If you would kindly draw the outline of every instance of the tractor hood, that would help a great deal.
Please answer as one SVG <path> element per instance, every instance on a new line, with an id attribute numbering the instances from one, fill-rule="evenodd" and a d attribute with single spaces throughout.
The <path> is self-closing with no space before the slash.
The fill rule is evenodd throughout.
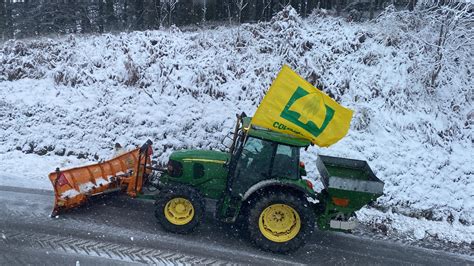
<path id="1" fill-rule="evenodd" d="M 225 152 L 208 150 L 184 150 L 180 151 L 176 151 L 171 154 L 170 159 L 178 161 L 193 161 L 207 163 L 214 163 L 223 164 L 227 162 L 230 158 L 230 154 Z"/>

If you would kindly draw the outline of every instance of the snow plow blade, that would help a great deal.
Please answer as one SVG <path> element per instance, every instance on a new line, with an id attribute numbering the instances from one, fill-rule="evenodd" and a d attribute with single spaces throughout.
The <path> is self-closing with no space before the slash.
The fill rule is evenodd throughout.
<path id="1" fill-rule="evenodd" d="M 88 198 L 117 191 L 121 191 L 126 193 L 132 197 L 136 197 L 139 192 L 141 192 L 144 180 L 151 171 L 146 167 L 151 164 L 152 143 L 149 139 L 145 144 L 138 148 L 118 156 L 110 160 L 95 164 L 63 170 L 57 168 L 56 171 L 49 174 L 49 178 L 53 186 L 55 194 L 55 201 L 53 210 L 51 216 L 53 217 L 66 210 L 80 206 L 87 202 Z"/>

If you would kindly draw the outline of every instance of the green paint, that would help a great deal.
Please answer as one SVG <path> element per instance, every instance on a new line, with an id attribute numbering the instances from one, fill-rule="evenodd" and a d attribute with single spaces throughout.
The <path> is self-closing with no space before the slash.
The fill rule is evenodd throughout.
<path id="1" fill-rule="evenodd" d="M 335 218 L 338 214 L 342 213 L 346 215 L 350 215 L 364 206 L 370 202 L 375 200 L 382 195 L 381 194 L 377 194 L 345 190 L 330 188 L 317 196 L 323 209 L 322 210 L 316 210 L 320 212 L 317 219 L 317 224 L 319 229 L 324 230 L 335 230 L 330 228 L 330 220 Z M 347 207 L 343 207 L 335 205 L 332 201 L 332 197 L 342 198 L 349 199 L 349 204 Z M 336 230 L 337 231 L 344 231 L 342 230 Z"/>
<path id="2" fill-rule="evenodd" d="M 195 160 L 194 159 L 198 160 L 200 159 L 207 160 L 226 161 L 230 159 L 230 155 L 228 153 L 219 151 L 209 150 L 180 150 L 182 151 L 177 151 L 172 153 L 170 159 L 180 160 L 191 159 Z"/>
<path id="3" fill-rule="evenodd" d="M 160 177 L 160 184 L 174 186 L 182 184 L 193 187 L 200 191 L 203 196 L 210 199 L 218 200 L 219 203 L 216 210 L 216 217 L 225 222 L 234 222 L 239 213 L 243 203 L 243 196 L 252 186 L 261 182 L 266 182 L 270 179 L 278 184 L 278 191 L 284 191 L 296 188 L 307 197 L 318 198 L 320 203 L 313 205 L 317 216 L 317 224 L 319 228 L 324 230 L 329 229 L 329 223 L 338 213 L 351 214 L 373 200 L 377 199 L 382 194 L 376 194 L 329 188 L 318 194 L 308 187 L 305 180 L 300 177 L 304 171 L 298 165 L 295 176 L 277 176 L 272 174 L 275 166 L 266 172 L 270 174 L 257 173 L 264 166 L 257 167 L 255 171 L 251 169 L 252 162 L 248 162 L 249 154 L 244 159 L 238 151 L 231 154 L 224 152 L 200 150 L 184 150 L 172 153 L 169 159 L 180 163 L 182 167 L 182 175 L 175 177 L 165 173 Z M 255 138 L 271 142 L 276 149 L 278 145 L 289 146 L 298 152 L 291 154 L 296 157 L 295 163 L 300 161 L 299 152 L 300 148 L 310 145 L 309 141 L 273 131 L 256 127 L 249 128 L 251 118 L 244 118 L 241 134 L 235 143 L 237 147 L 245 141 L 250 144 L 249 139 Z M 336 165 L 326 164 L 327 169 L 331 176 L 337 176 L 345 178 L 364 180 L 368 179 L 367 171 Z M 254 152 L 253 159 L 261 165 L 272 157 L 261 150 Z M 345 207 L 335 206 L 332 201 L 332 197 L 349 199 L 349 205 Z M 235 172 L 229 172 L 230 162 L 236 162 Z M 200 169 L 199 175 L 194 174 L 195 169 Z M 235 180 L 229 185 L 228 180 Z M 196 167 L 196 163 L 201 166 Z M 236 182 L 236 178 L 241 180 Z M 269 169 L 271 164 L 268 164 Z"/>
<path id="4" fill-rule="evenodd" d="M 325 130 L 331 120 L 333 119 L 335 111 L 332 108 L 325 104 L 326 112 L 325 118 L 323 124 L 319 127 L 312 121 L 308 121 L 306 124 L 300 121 L 301 114 L 295 111 L 290 110 L 290 109 L 296 101 L 310 94 L 307 91 L 300 87 L 299 86 L 285 106 L 283 111 L 281 112 L 280 116 L 290 122 L 304 129 L 316 138 Z M 289 130 L 293 132 L 298 132 L 293 130 Z"/>
<path id="5" fill-rule="evenodd" d="M 171 154 L 170 159 L 181 163 L 183 168 L 183 174 L 179 177 L 173 177 L 167 174 L 162 175 L 160 178 L 160 182 L 171 185 L 177 183 L 181 183 L 189 185 L 196 188 L 205 196 L 212 199 L 218 199 L 221 197 L 226 185 L 228 171 L 224 163 L 230 160 L 230 155 L 227 153 L 218 151 L 202 150 L 185 150 L 181 151 L 178 151 Z M 193 164 L 202 164 L 204 171 L 204 175 L 198 178 L 194 174 L 195 169 Z"/>
<path id="6" fill-rule="evenodd" d="M 331 176 L 336 176 L 346 178 L 362 180 L 369 180 L 369 173 L 363 169 L 359 169 L 347 167 L 332 165 L 326 165 L 326 168 Z"/>

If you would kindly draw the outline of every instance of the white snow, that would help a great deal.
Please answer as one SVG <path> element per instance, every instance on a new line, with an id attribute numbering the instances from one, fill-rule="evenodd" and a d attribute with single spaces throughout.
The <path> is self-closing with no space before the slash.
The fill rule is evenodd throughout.
<path id="1" fill-rule="evenodd" d="M 96 182 L 96 184 L 97 186 L 106 185 L 110 183 L 109 181 L 104 179 L 105 178 L 100 177 L 102 178 L 99 178 L 95 180 Z"/>
<path id="2" fill-rule="evenodd" d="M 0 174 L 0 185 L 42 189 L 53 190 L 52 186 L 48 177 L 48 174 L 55 171 L 56 167 L 62 169 L 71 168 L 80 165 L 90 164 L 91 161 L 83 159 L 78 159 L 72 156 L 59 156 L 49 155 L 41 156 L 34 154 L 27 154 L 14 150 L 16 151 L 4 152 L 0 152 L 0 159 L 2 170 Z"/>
<path id="3" fill-rule="evenodd" d="M 70 189 L 66 191 L 61 194 L 61 198 L 73 198 L 80 194 L 77 190 L 73 189 Z"/>
<path id="4" fill-rule="evenodd" d="M 95 186 L 92 182 L 86 182 L 88 183 L 84 183 L 79 185 L 79 189 L 80 193 L 86 193 L 92 190 Z"/>
<path id="5" fill-rule="evenodd" d="M 455 243 L 471 243 L 474 238 L 474 226 L 466 226 L 456 221 L 451 224 L 444 221 L 433 221 L 422 218 L 419 219 L 402 215 L 389 211 L 385 213 L 372 209 L 365 208 L 358 212 L 358 219 L 371 225 L 383 224 L 386 225 L 389 230 L 388 234 L 395 233 L 403 235 L 414 240 L 420 240 L 428 236 L 441 239 L 444 241 L 449 241 Z"/>
<path id="6" fill-rule="evenodd" d="M 312 147 L 302 154 L 310 179 L 318 179 L 315 162 L 317 153 L 367 160 L 377 176 L 385 182 L 385 195 L 378 200 L 375 209 L 365 209 L 360 212 L 361 222 L 368 223 L 389 218 L 392 230 L 411 232 L 416 239 L 432 234 L 445 241 L 468 242 L 474 241 L 472 233 L 474 221 L 474 161 L 473 138 L 474 110 L 472 31 L 462 36 L 456 31 L 451 32 L 454 38 L 447 41 L 437 85 L 433 88 L 426 85 L 433 70 L 436 51 L 431 44 L 436 42 L 438 25 L 406 13 L 385 13 L 372 22 L 352 23 L 320 13 L 303 20 L 291 12 L 282 12 L 270 22 L 241 26 L 238 40 L 236 27 L 218 27 L 214 29 L 182 32 L 178 29 L 88 36 L 69 36 L 57 40 L 43 39 L 25 42 L 19 41 L 6 42 L 0 52 L 0 157 L 2 169 L 0 184 L 51 189 L 47 175 L 57 167 L 72 167 L 111 157 L 115 141 L 128 149 L 141 145 L 149 138 L 153 141 L 154 157 L 164 163 L 172 151 L 187 148 L 220 149 L 223 137 L 233 129 L 236 113 L 253 114 L 272 81 L 284 63 L 288 64 L 309 81 L 334 97 L 339 102 L 355 111 L 350 132 L 344 139 L 329 148 Z M 321 182 L 314 181 L 315 188 L 321 189 Z M 89 159 L 75 159 L 81 154 Z"/>

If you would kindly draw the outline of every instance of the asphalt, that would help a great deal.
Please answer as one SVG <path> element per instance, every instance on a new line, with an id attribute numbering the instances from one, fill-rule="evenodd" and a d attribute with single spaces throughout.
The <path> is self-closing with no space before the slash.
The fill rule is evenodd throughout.
<path id="1" fill-rule="evenodd" d="M 209 217 L 191 235 L 179 235 L 166 232 L 158 225 L 153 213 L 154 205 L 150 201 L 131 199 L 124 196 L 111 195 L 96 200 L 85 206 L 53 218 L 49 217 L 53 202 L 53 195 L 51 191 L 0 186 L 0 265 L 110 265 L 155 264 L 165 265 L 188 264 L 224 265 L 228 264 L 271 265 L 301 264 L 320 265 L 406 265 L 474 265 L 474 257 L 405 245 L 389 241 L 383 241 L 341 233 L 316 231 L 305 246 L 294 253 L 285 255 L 260 251 L 247 241 L 241 232 L 229 225 L 218 222 Z"/>

